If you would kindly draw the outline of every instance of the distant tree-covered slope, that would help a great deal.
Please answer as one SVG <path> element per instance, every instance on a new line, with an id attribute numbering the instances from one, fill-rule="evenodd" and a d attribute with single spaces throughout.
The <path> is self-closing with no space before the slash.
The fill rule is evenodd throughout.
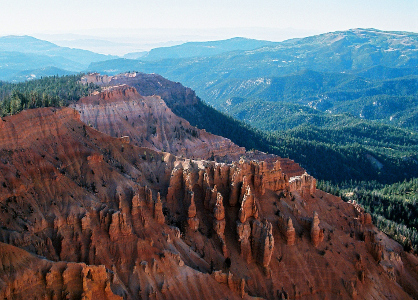
<path id="1" fill-rule="evenodd" d="M 418 129 L 418 76 L 412 75 L 405 77 L 383 80 L 371 80 L 352 75 L 317 72 L 307 70 L 299 73 L 281 77 L 270 78 L 267 82 L 260 82 L 252 88 L 239 88 L 250 84 L 247 82 L 236 82 L 227 80 L 217 86 L 217 98 L 216 107 L 238 119 L 245 121 L 258 128 L 265 130 L 277 130 L 289 128 L 308 122 L 316 125 L 339 119 L 337 116 L 344 114 L 367 120 L 378 120 L 388 124 L 409 128 Z M 229 94 L 234 94 L 234 97 L 228 98 Z"/>
<path id="2" fill-rule="evenodd" d="M 391 183 L 418 176 L 418 170 L 414 170 L 418 165 L 418 138 L 415 132 L 407 131 L 390 126 L 362 121 L 358 121 L 334 128 L 323 128 L 305 125 L 290 130 L 279 132 L 273 135 L 277 137 L 276 143 L 278 148 L 276 152 L 281 155 L 291 157 L 301 164 L 312 174 L 318 178 L 335 182 L 341 182 L 347 180 L 374 180 L 384 183 Z"/>
<path id="3" fill-rule="evenodd" d="M 19 71 L 21 72 L 14 73 L 8 78 L 8 82 L 16 83 L 21 82 L 27 81 L 29 80 L 40 79 L 44 77 L 62 76 L 71 75 L 76 75 L 78 72 L 69 71 L 61 69 L 54 67 L 41 67 L 43 68 L 29 70 Z"/>

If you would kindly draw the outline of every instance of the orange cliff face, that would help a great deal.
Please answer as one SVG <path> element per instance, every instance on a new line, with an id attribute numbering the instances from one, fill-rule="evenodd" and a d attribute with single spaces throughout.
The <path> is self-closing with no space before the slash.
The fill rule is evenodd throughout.
<path id="1" fill-rule="evenodd" d="M 241 159 L 234 160 L 232 155 L 223 163 L 189 157 L 170 144 L 183 157 L 159 151 L 158 141 L 177 141 L 167 118 L 181 119 L 170 112 L 159 97 L 142 97 L 132 88 L 122 85 L 81 100 L 77 105 L 77 110 L 45 108 L 25 111 L 17 115 L 4 118 L 0 125 L 0 297 L 8 299 L 46 298 L 93 299 L 248 299 L 255 297 L 270 299 L 386 299 L 406 299 L 418 296 L 418 259 L 374 227 L 369 216 L 359 206 L 315 189 L 315 180 L 292 161 L 260 153 L 244 153 Z M 144 133 L 152 121 L 140 125 L 130 134 L 123 134 L 125 117 L 121 112 L 136 111 L 128 119 L 133 118 L 141 104 L 143 116 L 151 120 L 154 116 L 162 130 L 153 138 Z M 198 137 L 189 149 L 200 149 L 198 144 L 210 143 Z M 149 143 L 154 140 L 154 149 L 142 147 L 140 136 Z M 95 125 L 81 122 L 86 117 L 96 121 Z M 206 134 L 211 143 L 222 138 Z M 115 138 L 101 131 L 115 131 Z M 189 145 L 188 136 L 178 142 Z M 231 143 L 232 149 L 241 149 Z"/>
<path id="2" fill-rule="evenodd" d="M 148 74 L 136 72 L 131 73 L 125 73 L 112 76 L 102 75 L 95 73 L 89 74 L 83 77 L 80 81 L 84 84 L 93 83 L 103 87 L 110 86 L 127 85 L 135 88 L 140 95 L 147 96 L 159 95 L 167 104 L 172 109 L 178 107 L 184 107 L 191 106 L 197 103 L 199 100 L 194 91 L 189 88 L 183 86 L 182 84 L 168 80 L 157 74 Z"/>
<path id="3" fill-rule="evenodd" d="M 153 96 L 143 97 L 133 88 L 125 85 L 106 88 L 103 92 L 82 99 L 73 106 L 80 114 L 82 121 L 100 131 L 115 137 L 129 136 L 131 144 L 171 153 L 175 155 L 193 158 L 208 159 L 212 157 L 225 161 L 238 160 L 240 156 L 245 155 L 245 149 L 236 145 L 229 140 L 209 133 L 191 126 L 189 122 L 175 115 L 160 96 Z"/>

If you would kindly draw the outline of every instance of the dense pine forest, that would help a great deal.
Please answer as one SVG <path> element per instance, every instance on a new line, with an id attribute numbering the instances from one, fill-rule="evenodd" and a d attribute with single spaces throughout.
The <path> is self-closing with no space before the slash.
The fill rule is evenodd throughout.
<path id="1" fill-rule="evenodd" d="M 0 115 L 3 116 L 12 115 L 29 108 L 48 107 L 50 106 L 57 107 L 65 106 L 72 102 L 76 101 L 82 97 L 86 96 L 91 92 L 98 89 L 99 87 L 93 84 L 87 85 L 83 85 L 79 82 L 83 74 L 78 75 L 66 76 L 58 77 L 60 76 L 45 77 L 40 79 L 17 83 L 0 82 Z"/>
<path id="2" fill-rule="evenodd" d="M 407 180 L 389 185 L 383 185 L 376 182 L 377 181 L 361 182 L 351 181 L 338 184 L 334 184 L 324 181 L 318 182 L 318 188 L 325 191 L 341 197 L 345 201 L 355 201 L 364 207 L 366 211 L 370 212 L 373 218 L 374 223 L 384 232 L 389 235 L 402 244 L 407 251 L 411 250 L 418 251 L 418 209 L 417 203 L 418 195 L 418 178 Z"/>

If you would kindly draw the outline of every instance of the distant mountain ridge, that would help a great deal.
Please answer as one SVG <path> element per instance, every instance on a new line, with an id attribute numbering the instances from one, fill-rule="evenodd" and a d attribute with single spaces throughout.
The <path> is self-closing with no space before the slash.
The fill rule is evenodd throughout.
<path id="1" fill-rule="evenodd" d="M 89 69 L 104 73 L 117 73 L 128 68 L 150 73 L 157 73 L 171 80 L 178 81 L 195 90 L 197 94 L 209 104 L 253 125 L 263 129 L 247 114 L 243 103 L 250 105 L 256 101 L 270 101 L 264 105 L 275 105 L 282 109 L 288 105 L 301 105 L 313 108 L 319 112 L 349 113 L 355 116 L 372 120 L 382 120 L 388 123 L 414 128 L 418 126 L 417 101 L 415 85 L 418 72 L 418 34 L 407 32 L 392 32 L 373 29 L 353 29 L 345 31 L 332 32 L 300 39 L 293 39 L 252 50 L 240 50 L 203 57 L 171 59 L 156 61 L 114 60 L 92 64 Z M 274 120 L 277 115 L 272 111 L 272 115 L 262 117 L 263 120 L 270 119 L 271 129 L 279 129 Z"/>
<path id="2" fill-rule="evenodd" d="M 35 38 L 30 36 L 5 36 L 0 38 L 0 80 L 11 81 L 15 82 L 37 78 L 42 76 L 63 75 L 67 75 L 86 70 L 91 63 L 105 61 L 119 58 L 116 56 L 99 54 L 90 51 L 59 46 L 53 43 Z M 227 52 L 241 50 L 252 50 L 260 47 L 274 45 L 274 42 L 237 37 L 232 39 L 204 42 L 188 42 L 180 45 L 169 47 L 160 47 L 147 51 L 128 53 L 122 57 L 132 59 L 140 59 L 146 61 L 151 61 L 176 58 L 184 58 L 208 56 L 221 54 Z"/>
<path id="3" fill-rule="evenodd" d="M 151 62 L 149 58 L 146 63 L 131 61 L 132 67 L 141 67 L 145 69 L 153 69 L 160 71 L 166 70 L 163 75 L 180 76 L 180 71 L 187 65 L 193 64 L 194 68 L 190 71 L 194 73 L 204 67 L 208 68 L 205 77 L 211 79 L 222 70 L 223 74 L 227 77 L 244 78 L 259 76 L 279 76 L 293 73 L 305 69 L 328 72 L 357 72 L 379 65 L 391 68 L 416 68 L 418 59 L 417 49 L 418 41 L 418 34 L 406 32 L 388 32 L 371 29 L 354 29 L 345 31 L 327 33 L 300 39 L 293 39 L 264 46 L 250 50 L 241 50 L 225 52 L 215 56 L 203 57 L 199 60 L 191 59 L 168 60 L 163 63 Z M 91 70 L 101 71 L 100 67 L 109 66 L 117 67 L 117 61 L 110 61 L 89 66 Z M 189 51 L 193 48 L 193 43 L 187 43 L 176 47 L 160 48 L 166 51 L 172 50 L 174 54 L 179 47 Z M 186 80 L 191 76 L 182 75 Z M 242 74 L 243 68 L 248 72 Z"/>
<path id="4" fill-rule="evenodd" d="M 104 55 L 85 50 L 61 47 L 49 42 L 41 40 L 28 36 L 5 36 L 0 38 L 0 80 L 17 81 L 43 76 L 62 75 L 67 75 L 82 71 L 87 68 L 90 63 L 100 61 L 116 58 L 116 56 Z M 29 69 L 31 73 L 22 77 L 21 72 L 28 73 Z"/>
<path id="5" fill-rule="evenodd" d="M 41 68 L 33 70 L 26 70 L 15 73 L 13 75 L 10 79 L 15 82 L 20 82 L 24 81 L 31 80 L 43 77 L 56 76 L 60 76 L 73 75 L 77 73 L 78 72 L 69 71 L 61 69 L 54 67 L 43 67 L 45 68 Z"/>
<path id="6" fill-rule="evenodd" d="M 252 50 L 266 46 L 276 45 L 277 43 L 269 41 L 251 39 L 239 37 L 229 39 L 204 42 L 188 42 L 176 46 L 155 48 L 149 51 L 147 55 L 137 58 L 144 61 L 153 61 L 165 59 L 200 57 L 216 55 L 228 52 L 242 50 Z"/>

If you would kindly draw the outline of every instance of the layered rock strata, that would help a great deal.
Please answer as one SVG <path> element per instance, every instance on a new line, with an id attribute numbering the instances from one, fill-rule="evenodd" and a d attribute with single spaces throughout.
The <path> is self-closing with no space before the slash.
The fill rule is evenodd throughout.
<path id="1" fill-rule="evenodd" d="M 227 139 L 190 126 L 189 122 L 175 115 L 160 96 L 153 95 L 149 96 L 141 96 L 134 87 L 126 85 L 107 87 L 101 92 L 81 99 L 72 107 L 79 112 L 82 121 L 95 129 L 115 137 L 122 138 L 123 141 L 149 148 L 187 157 L 204 159 L 215 158 L 228 161 L 235 160 L 245 153 L 245 149 L 237 146 Z"/>

